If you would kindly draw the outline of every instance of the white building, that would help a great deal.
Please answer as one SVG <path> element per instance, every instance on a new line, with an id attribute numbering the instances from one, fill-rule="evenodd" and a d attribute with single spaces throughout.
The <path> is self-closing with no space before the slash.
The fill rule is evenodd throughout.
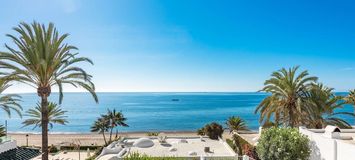
<path id="1" fill-rule="evenodd" d="M 311 155 L 310 159 L 313 160 L 355 160 L 355 129 L 340 129 L 334 126 L 328 126 L 324 129 L 308 129 L 304 127 L 299 127 L 299 132 L 305 135 L 310 139 L 311 151 Z"/>

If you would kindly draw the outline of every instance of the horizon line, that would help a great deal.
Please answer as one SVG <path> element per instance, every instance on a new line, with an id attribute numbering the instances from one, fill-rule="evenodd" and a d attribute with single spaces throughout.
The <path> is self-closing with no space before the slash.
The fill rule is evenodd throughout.
<path id="1" fill-rule="evenodd" d="M 263 91 L 97 91 L 99 92 L 94 92 L 97 93 L 267 93 Z M 36 94 L 37 92 L 5 92 L 1 94 Z M 86 91 L 66 91 L 62 93 L 90 93 Z M 348 91 L 333 91 L 336 92 L 350 92 Z M 60 93 L 57 91 L 53 92 L 50 93 Z"/>

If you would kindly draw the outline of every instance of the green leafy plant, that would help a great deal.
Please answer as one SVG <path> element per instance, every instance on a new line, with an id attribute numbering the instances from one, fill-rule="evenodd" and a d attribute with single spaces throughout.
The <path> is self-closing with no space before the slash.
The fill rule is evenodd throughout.
<path id="1" fill-rule="evenodd" d="M 7 34 L 13 44 L 9 45 L 5 44 L 6 52 L 0 52 L 0 66 L 6 74 L 5 77 L 7 81 L 24 83 L 37 89 L 37 94 L 41 99 L 41 103 L 42 108 L 41 112 L 44 116 L 42 118 L 42 160 L 48 160 L 48 119 L 46 118 L 48 114 L 48 99 L 50 96 L 52 91 L 52 87 L 57 86 L 59 93 L 59 104 L 61 104 L 63 97 L 63 85 L 71 85 L 75 87 L 81 87 L 90 92 L 96 102 L 98 102 L 98 98 L 95 92 L 95 87 L 91 80 L 92 76 L 80 67 L 84 63 L 94 64 L 91 60 L 85 57 L 80 57 L 75 46 L 69 44 L 65 41 L 70 34 L 60 34 L 52 22 L 46 25 L 35 22 L 28 24 L 23 22 L 13 28 L 16 34 L 13 35 Z"/>
<path id="2" fill-rule="evenodd" d="M 197 130 L 197 135 L 204 136 L 205 136 L 205 133 L 204 128 L 201 128 Z"/>
<path id="3" fill-rule="evenodd" d="M 57 153 L 59 150 L 56 146 L 52 145 L 49 147 L 49 153 Z"/>
<path id="4" fill-rule="evenodd" d="M 307 92 L 312 85 L 314 83 L 319 79 L 316 77 L 310 76 L 307 70 L 298 73 L 298 66 L 287 69 L 283 68 L 280 70 L 272 73 L 271 78 L 265 81 L 264 87 L 261 91 L 268 93 L 270 93 L 258 106 L 255 111 L 255 113 L 260 113 L 260 117 L 259 121 L 262 123 L 270 121 L 270 118 L 274 120 L 276 124 L 282 123 L 285 126 L 296 127 L 302 124 L 302 119 L 307 112 L 309 111 L 307 107 L 309 100 L 308 102 Z"/>
<path id="5" fill-rule="evenodd" d="M 245 121 L 242 118 L 233 116 L 231 117 L 229 117 L 226 123 L 226 124 L 228 127 L 230 131 L 231 134 L 234 131 L 244 130 L 248 130 L 248 128 Z"/>
<path id="6" fill-rule="evenodd" d="M 102 134 L 105 142 L 105 145 L 112 141 L 112 132 L 115 127 L 117 129 L 118 126 L 128 127 L 128 125 L 124 122 L 127 120 L 124 116 L 122 112 L 116 112 L 116 110 L 115 109 L 111 110 L 108 109 L 107 114 L 103 115 L 97 119 L 91 127 L 91 132 L 97 132 Z M 106 139 L 105 132 L 109 132 L 109 140 Z M 118 132 L 116 129 L 116 140 L 118 137 Z"/>
<path id="7" fill-rule="evenodd" d="M 158 136 L 159 134 L 159 132 L 149 132 L 148 131 L 147 136 Z"/>
<path id="8" fill-rule="evenodd" d="M 198 130 L 198 135 L 206 135 L 211 139 L 213 139 L 218 140 L 219 136 L 221 138 L 224 131 L 223 127 L 219 124 L 215 122 L 211 122 L 213 123 L 207 124 L 202 128 Z"/>
<path id="9" fill-rule="evenodd" d="M 16 94 L 4 94 L 3 92 L 8 88 L 11 86 L 6 79 L 7 78 L 1 77 L 0 80 L 0 95 L 1 93 L 0 100 L 0 108 L 7 113 L 8 116 L 11 117 L 11 110 L 15 111 L 20 117 L 22 117 L 21 110 L 22 112 L 22 108 L 20 104 L 19 103 L 21 98 L 22 97 Z"/>
<path id="10" fill-rule="evenodd" d="M 261 160 L 271 160 L 275 159 L 280 160 L 308 160 L 310 155 L 309 139 L 305 136 L 299 133 L 297 129 L 293 128 L 281 128 L 271 127 L 271 128 L 263 130 L 260 138 L 256 147 L 258 155 Z"/>
<path id="11" fill-rule="evenodd" d="M 65 119 L 68 117 L 63 115 L 68 111 L 64 111 L 55 103 L 49 102 L 47 110 L 48 110 L 47 118 L 48 120 L 48 124 L 50 129 L 54 127 L 52 126 L 55 124 L 59 124 L 64 125 L 68 123 L 69 122 Z M 26 112 L 25 116 L 30 117 L 21 124 L 24 124 L 24 126 L 34 125 L 34 127 L 33 129 L 37 127 L 42 127 L 42 115 L 41 110 L 42 112 L 42 106 L 38 103 L 36 107 L 34 109 L 30 109 Z"/>
<path id="12" fill-rule="evenodd" d="M 6 134 L 6 130 L 4 126 L 2 125 L 0 125 L 0 137 L 7 135 Z"/>

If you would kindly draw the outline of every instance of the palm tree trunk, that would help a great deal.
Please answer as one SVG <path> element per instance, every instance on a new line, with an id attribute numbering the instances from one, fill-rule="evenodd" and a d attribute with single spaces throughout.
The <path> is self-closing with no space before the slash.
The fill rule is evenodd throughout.
<path id="1" fill-rule="evenodd" d="M 48 103 L 47 96 L 42 96 L 41 99 L 42 111 L 41 115 L 42 117 L 41 121 L 42 127 L 42 160 L 48 160 Z"/>
<path id="2" fill-rule="evenodd" d="M 110 143 L 112 139 L 112 134 L 113 128 L 112 126 L 110 130 L 110 134 L 109 143 Z"/>
<path id="3" fill-rule="evenodd" d="M 105 136 L 105 132 L 102 132 L 105 144 L 106 146 L 107 144 L 106 137 Z"/>

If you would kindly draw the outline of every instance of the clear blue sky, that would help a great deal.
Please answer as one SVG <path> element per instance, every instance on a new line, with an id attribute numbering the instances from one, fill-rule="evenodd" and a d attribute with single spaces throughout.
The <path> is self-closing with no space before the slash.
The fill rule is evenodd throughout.
<path id="1" fill-rule="evenodd" d="M 10 29 L 21 21 L 30 22 L 34 20 L 43 23 L 54 22 L 60 32 L 71 34 L 68 41 L 79 48 L 81 55 L 89 57 L 95 62 L 94 66 L 84 66 L 93 76 L 98 91 L 258 91 L 263 85 L 264 80 L 270 76 L 271 72 L 281 68 L 301 65 L 301 69 L 307 69 L 313 75 L 320 77 L 320 81 L 340 92 L 355 88 L 355 2 L 349 1 L 315 1 L 303 0 L 287 1 L 283 0 L 277 1 L 255 1 L 245 0 L 241 1 L 205 0 L 142 0 L 82 1 L 62 0 L 48 1 L 42 0 L 26 1 L 11 0 L 1 2 L 0 17 L 0 41 L 2 50 L 4 43 L 9 43 L 5 33 L 15 33 Z M 10 89 L 11 92 L 26 92 L 35 90 L 17 85 Z M 66 87 L 67 91 L 78 91 L 70 87 Z"/>

